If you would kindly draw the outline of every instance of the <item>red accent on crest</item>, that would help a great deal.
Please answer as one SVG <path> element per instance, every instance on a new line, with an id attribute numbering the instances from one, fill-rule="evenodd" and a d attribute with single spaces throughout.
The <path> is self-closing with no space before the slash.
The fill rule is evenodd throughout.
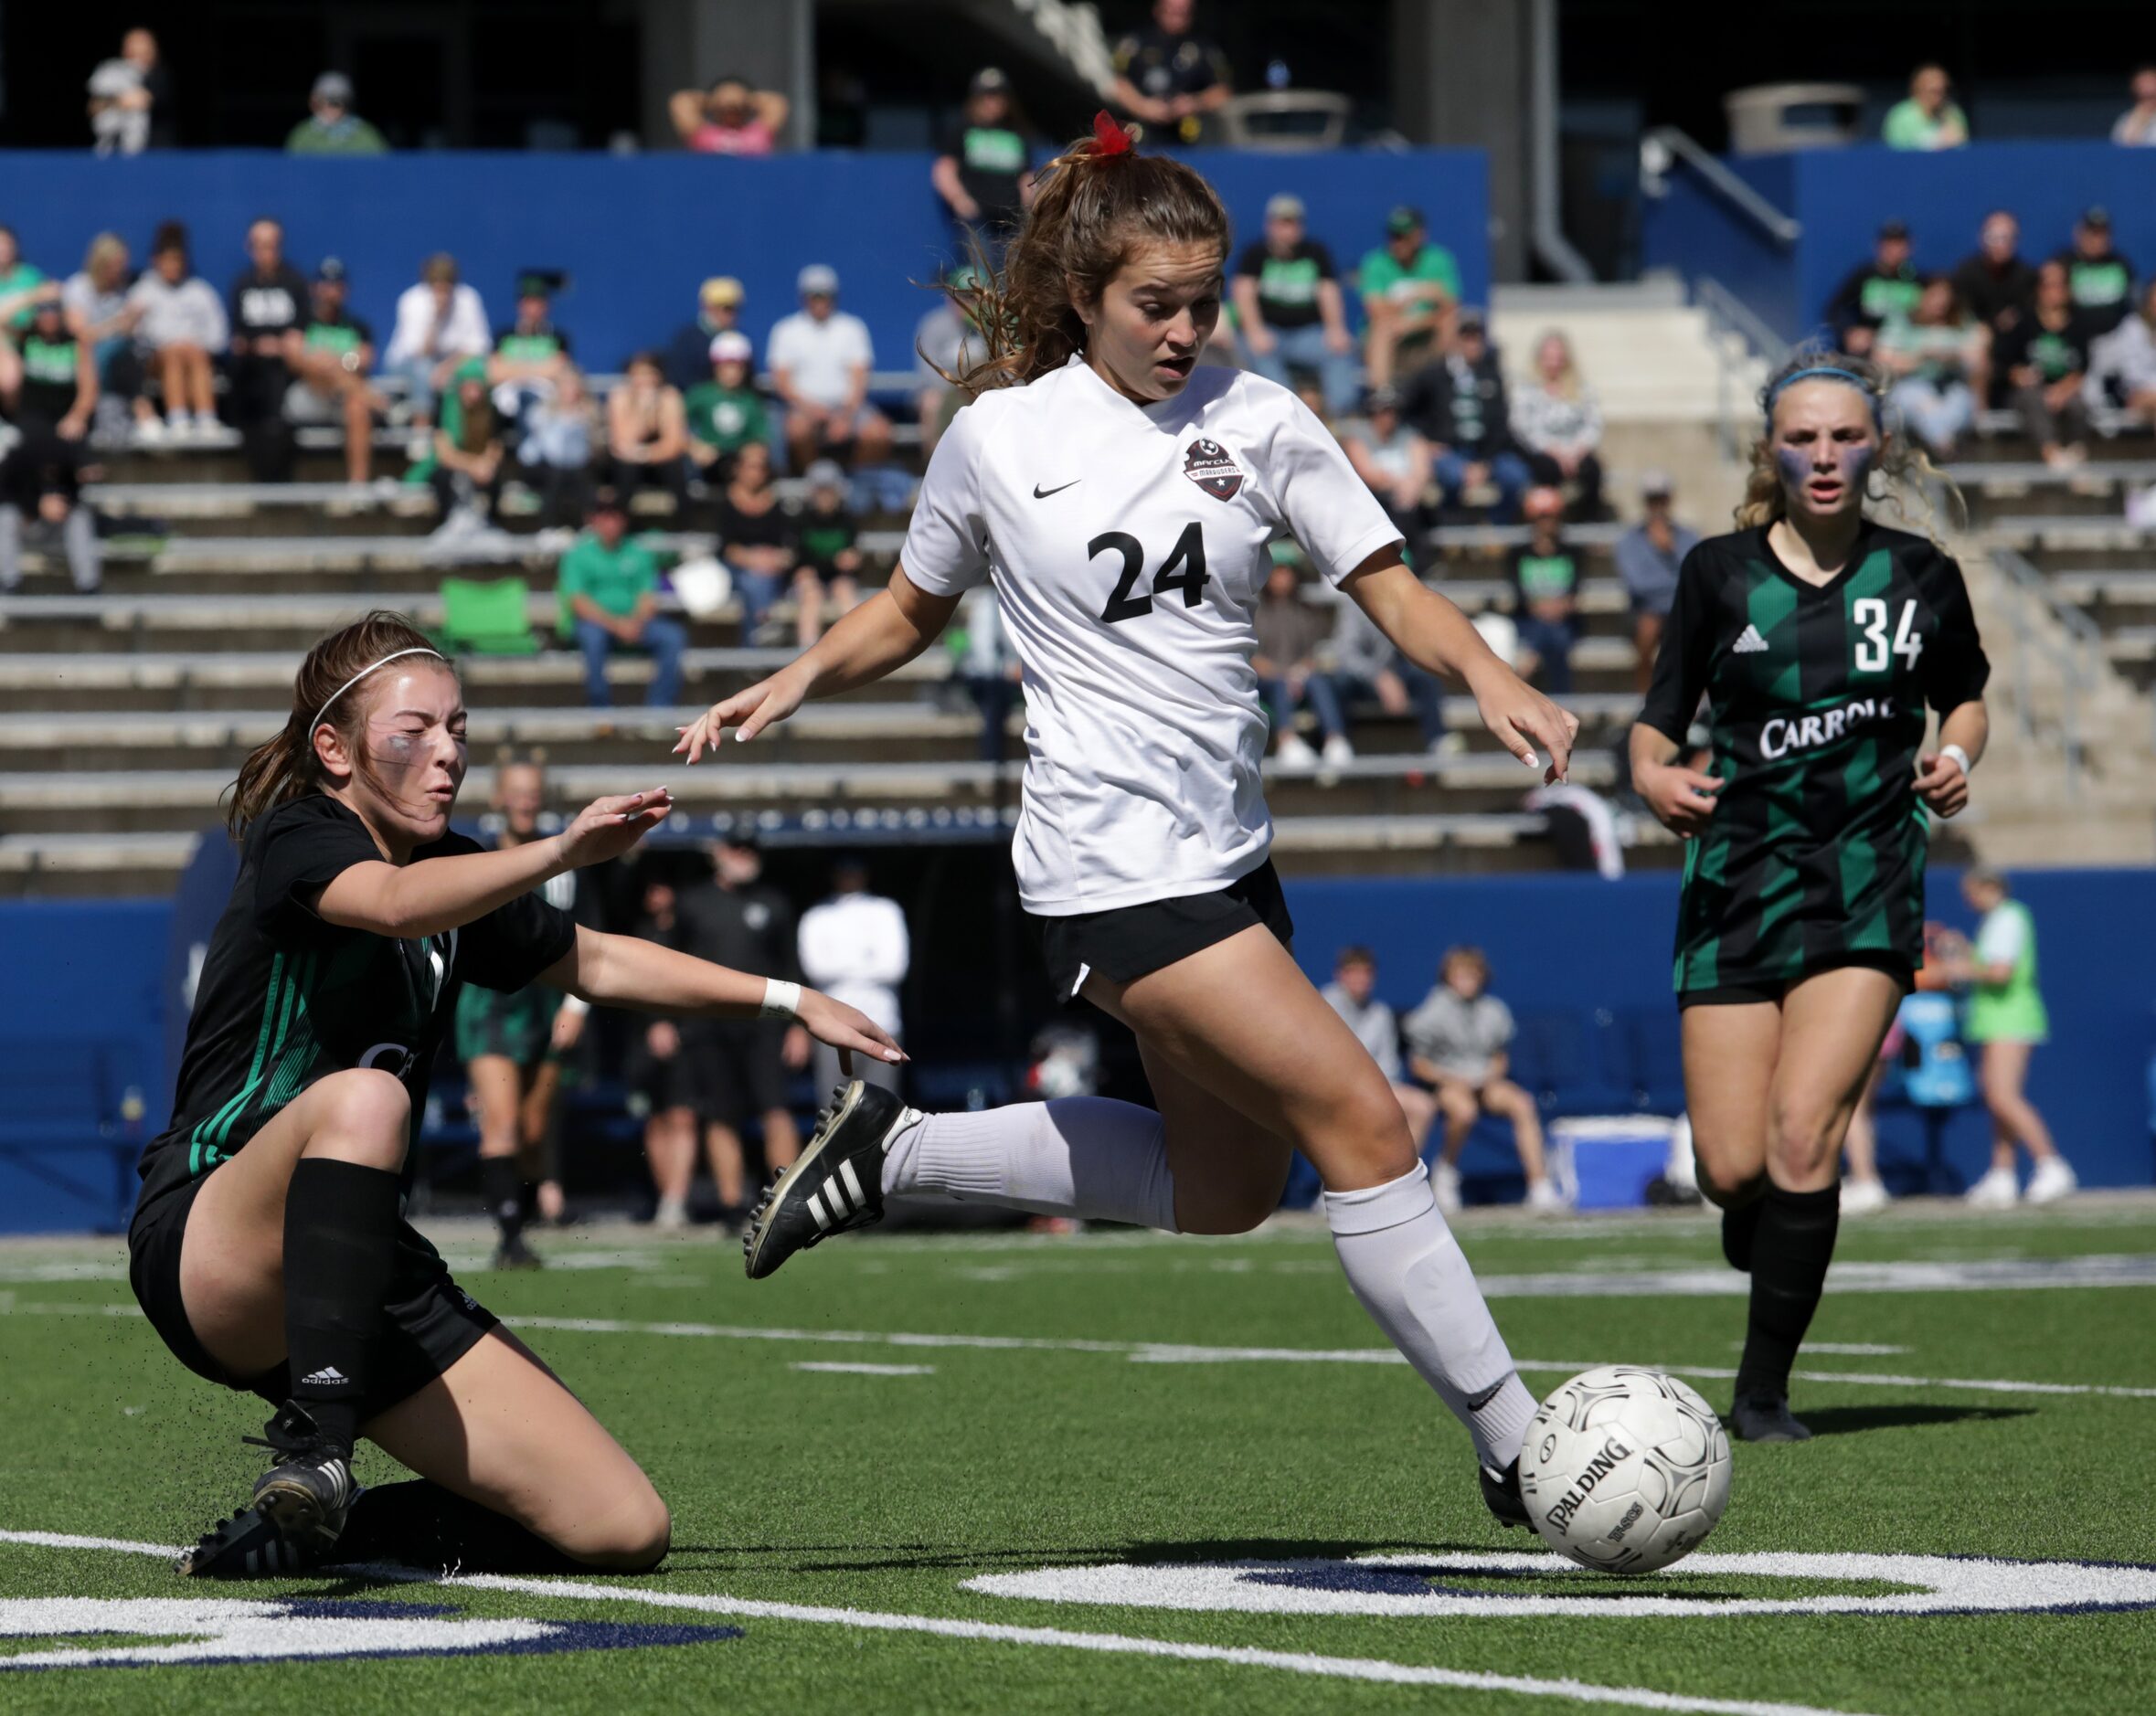
<path id="1" fill-rule="evenodd" d="M 1097 112 L 1093 124 L 1094 146 L 1091 153 L 1098 158 L 1130 154 L 1133 145 L 1132 134 L 1105 109 Z"/>

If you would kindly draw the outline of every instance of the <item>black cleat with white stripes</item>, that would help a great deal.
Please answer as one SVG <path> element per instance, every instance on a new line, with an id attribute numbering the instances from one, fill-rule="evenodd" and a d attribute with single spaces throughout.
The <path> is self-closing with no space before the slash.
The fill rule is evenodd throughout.
<path id="1" fill-rule="evenodd" d="M 882 1170 L 888 1144 L 908 1112 L 897 1096 L 858 1079 L 834 1090 L 832 1105 L 820 1113 L 813 1134 L 797 1160 L 768 1192 L 752 1213 L 743 1242 L 748 1276 L 753 1280 L 768 1277 L 793 1255 L 833 1235 L 873 1225 L 883 1217 Z"/>
<path id="2" fill-rule="evenodd" d="M 178 1559 L 176 1570 L 188 1576 L 219 1578 L 271 1577 L 295 1573 L 322 1562 L 336 1543 L 361 1488 L 350 1473 L 350 1450 L 331 1441 L 296 1402 L 287 1402 L 266 1425 L 264 1437 L 243 1439 L 273 1451 L 273 1465 L 256 1484 L 250 1504 L 217 1524 Z"/>

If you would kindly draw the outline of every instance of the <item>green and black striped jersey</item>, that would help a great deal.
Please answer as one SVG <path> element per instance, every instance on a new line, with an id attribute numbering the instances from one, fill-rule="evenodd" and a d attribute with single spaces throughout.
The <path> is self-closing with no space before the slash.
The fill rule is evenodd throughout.
<path id="1" fill-rule="evenodd" d="M 1866 522 L 1843 570 L 1821 586 L 1804 583 L 1778 560 L 1763 526 L 1704 540 L 1685 558 L 1641 721 L 1682 745 L 1703 696 L 1708 704 L 1710 771 L 1725 782 L 1707 828 L 1687 850 L 1673 975 L 1679 991 L 1786 984 L 1813 970 L 1855 959 L 1922 962 L 1922 881 L 1928 824 L 1912 782 L 1930 707 L 1943 714 L 1981 694 L 1989 673 L 1960 567 L 1928 538 Z"/>
<path id="2" fill-rule="evenodd" d="M 401 1078 L 411 1095 L 416 1140 L 434 1054 L 451 1022 L 462 982 L 502 990 L 520 990 L 570 950 L 576 935 L 572 919 L 530 893 L 453 931 L 406 941 L 330 924 L 311 909 L 324 886 L 352 865 L 383 857 L 358 817 L 333 798 L 312 793 L 276 808 L 249 828 L 233 891 L 209 942 L 191 1012 L 170 1125 L 143 1149 L 140 1206 L 215 1169 L 303 1090 L 334 1071 L 377 1067 Z M 482 850 L 464 835 L 452 833 L 413 853 L 412 863 Z"/>

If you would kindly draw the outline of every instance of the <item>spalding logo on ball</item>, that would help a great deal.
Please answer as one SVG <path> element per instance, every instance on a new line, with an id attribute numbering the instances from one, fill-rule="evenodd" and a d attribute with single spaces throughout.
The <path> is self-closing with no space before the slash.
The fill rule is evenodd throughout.
<path id="1" fill-rule="evenodd" d="M 1731 1458 L 1727 1436 L 1715 1410 L 1684 1382 L 1659 1372 L 1629 1366 L 1605 1366 L 1586 1372 L 1559 1386 L 1544 1401 L 1527 1433 L 1520 1461 L 1520 1485 L 1537 1532 L 1552 1549 L 1587 1568 L 1619 1574 L 1646 1574 L 1669 1566 L 1703 1542 L 1725 1511 L 1730 1486 Z"/>

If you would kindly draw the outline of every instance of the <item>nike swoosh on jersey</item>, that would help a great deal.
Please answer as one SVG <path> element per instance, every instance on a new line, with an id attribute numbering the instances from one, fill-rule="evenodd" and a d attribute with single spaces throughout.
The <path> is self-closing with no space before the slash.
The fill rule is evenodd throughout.
<path id="1" fill-rule="evenodd" d="M 1046 498 L 1062 492 L 1084 480 L 1077 479 L 1052 489 L 1044 489 L 1036 482 L 1033 491 L 1033 495 L 1036 500 Z"/>

